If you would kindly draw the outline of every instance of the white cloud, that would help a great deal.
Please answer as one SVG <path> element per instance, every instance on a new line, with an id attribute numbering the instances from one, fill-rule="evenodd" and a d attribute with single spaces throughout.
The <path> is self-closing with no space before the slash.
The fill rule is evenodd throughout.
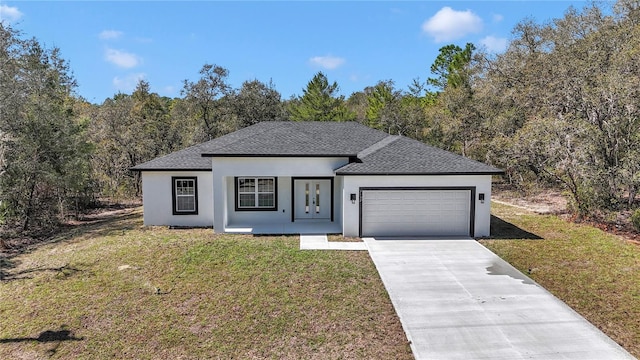
<path id="1" fill-rule="evenodd" d="M 499 14 L 493 14 L 492 19 L 494 23 L 497 23 L 503 21 L 504 17 L 503 15 Z"/>
<path id="2" fill-rule="evenodd" d="M 456 11 L 449 7 L 443 7 L 433 16 L 424 22 L 422 26 L 422 30 L 429 35 L 433 37 L 436 42 L 442 42 L 449 41 L 461 38 L 470 33 L 477 33 L 481 31 L 483 27 L 483 22 L 481 18 L 470 10 L 462 11 Z"/>
<path id="3" fill-rule="evenodd" d="M 0 5 L 0 22 L 5 23 L 12 23 L 20 19 L 23 15 L 24 14 L 20 11 L 19 11 L 17 7 L 11 7 L 7 5 Z"/>
<path id="4" fill-rule="evenodd" d="M 140 80 L 146 79 L 146 73 L 133 73 L 121 78 L 117 76 L 113 78 L 112 82 L 115 89 L 118 91 L 125 93 L 131 93 L 135 88 Z"/>
<path id="5" fill-rule="evenodd" d="M 328 55 L 329 56 L 318 56 L 310 58 L 309 62 L 313 65 L 321 67 L 325 69 L 332 70 L 337 68 L 345 63 L 346 61 L 344 58 L 336 57 Z"/>
<path id="6" fill-rule="evenodd" d="M 480 43 L 486 47 L 489 52 L 498 53 L 503 51 L 506 49 L 508 41 L 506 38 L 500 38 L 492 36 L 487 36 L 480 40 Z"/>
<path id="7" fill-rule="evenodd" d="M 122 31 L 110 30 L 104 30 L 98 35 L 100 39 L 106 40 L 110 40 L 119 38 L 124 34 Z"/>
<path id="8" fill-rule="evenodd" d="M 131 68 L 136 66 L 142 61 L 137 55 L 114 49 L 108 48 L 105 54 L 105 59 L 110 62 L 120 67 L 125 68 Z"/>

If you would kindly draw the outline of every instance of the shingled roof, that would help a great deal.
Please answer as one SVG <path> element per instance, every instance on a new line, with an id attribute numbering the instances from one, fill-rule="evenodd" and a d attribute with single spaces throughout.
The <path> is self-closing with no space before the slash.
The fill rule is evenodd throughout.
<path id="1" fill-rule="evenodd" d="M 356 160 L 336 170 L 336 175 L 372 175 L 395 174 L 399 175 L 426 174 L 502 174 L 502 170 L 422 143 L 402 136 L 393 136 L 354 122 L 262 122 L 257 124 L 192 147 L 187 148 L 133 167 L 133 171 L 167 171 L 172 170 L 211 171 L 211 157 L 348 157 Z"/>
<path id="2" fill-rule="evenodd" d="M 211 171 L 212 168 L 211 159 L 202 157 L 202 152 L 200 149 L 204 144 L 198 144 L 154 159 L 144 163 L 134 166 L 129 170 L 136 171 L 172 171 L 176 170 L 191 171 Z"/>
<path id="3" fill-rule="evenodd" d="M 377 144 L 365 150 L 358 154 L 358 161 L 350 163 L 336 170 L 336 175 L 428 175 L 432 174 L 443 175 L 482 174 L 486 175 L 503 174 L 502 170 L 441 149 L 430 146 L 415 140 L 400 136 L 389 136 L 379 143 L 385 144 Z"/>
<path id="4" fill-rule="evenodd" d="M 284 156 L 309 157 L 331 157 L 356 156 L 359 151 L 372 145 L 389 135 L 354 122 L 262 122 L 206 143 L 202 145 L 203 156 L 214 157 L 234 157 L 259 156 L 280 157 Z"/>

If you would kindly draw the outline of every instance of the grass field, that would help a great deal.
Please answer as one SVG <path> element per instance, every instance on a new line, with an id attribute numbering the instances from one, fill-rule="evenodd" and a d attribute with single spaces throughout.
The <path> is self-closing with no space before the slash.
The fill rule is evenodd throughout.
<path id="1" fill-rule="evenodd" d="M 299 251 L 298 237 L 257 237 L 234 235 L 215 235 L 209 229 L 173 230 L 157 227 L 141 227 L 140 209 L 119 214 L 100 223 L 81 226 L 50 243 L 16 257 L 0 259 L 0 359 L 100 358 L 173 359 L 207 358 L 350 359 L 411 359 L 412 354 L 400 324 L 373 264 L 366 252 L 318 251 Z M 640 358 L 640 247 L 586 225 L 572 224 L 553 216 L 541 215 L 494 203 L 492 228 L 495 239 L 480 241 L 560 298 L 636 356 Z M 337 235 L 332 241 L 346 241 Z"/>
<path id="2" fill-rule="evenodd" d="M 335 358 L 410 359 L 412 355 L 405 335 L 375 268 L 366 252 L 316 251 L 299 251 L 298 237 L 263 237 L 214 235 L 211 230 L 169 230 L 165 228 L 145 228 L 141 226 L 141 213 L 139 209 L 98 224 L 80 227 L 75 232 L 26 254 L 2 260 L 0 267 L 0 359 L 79 358 L 133 358 L 137 359 L 238 358 L 319 359 Z"/>
<path id="3" fill-rule="evenodd" d="M 529 276 L 566 303 L 620 344 L 636 357 L 640 358 L 640 247 L 590 226 L 570 223 L 552 215 L 539 215 L 513 207 L 492 203 L 492 212 L 495 216 L 492 222 L 492 231 L 498 239 L 480 241 L 488 248 Z"/>

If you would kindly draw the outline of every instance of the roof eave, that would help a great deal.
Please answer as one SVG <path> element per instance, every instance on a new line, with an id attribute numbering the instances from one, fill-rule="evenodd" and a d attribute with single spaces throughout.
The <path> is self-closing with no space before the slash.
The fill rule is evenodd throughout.
<path id="1" fill-rule="evenodd" d="M 268 157 L 285 158 L 294 157 L 301 158 L 299 157 L 308 158 L 315 158 L 338 157 L 356 157 L 358 154 L 216 154 L 204 153 L 200 155 L 203 157 L 218 157 L 229 158 L 250 157 L 254 157 L 263 158 Z"/>
<path id="2" fill-rule="evenodd" d="M 503 175 L 506 173 L 504 171 L 500 171 L 470 172 L 406 172 L 346 172 L 336 171 L 335 174 L 345 176 L 387 176 L 391 175 L 396 176 L 413 176 L 426 175 L 430 176 L 463 175 Z"/>
<path id="3" fill-rule="evenodd" d="M 209 172 L 213 169 L 209 168 L 138 168 L 132 167 L 134 168 L 129 168 L 129 171 L 139 172 L 146 171 L 169 172 L 172 171 L 180 171 L 201 172 Z"/>

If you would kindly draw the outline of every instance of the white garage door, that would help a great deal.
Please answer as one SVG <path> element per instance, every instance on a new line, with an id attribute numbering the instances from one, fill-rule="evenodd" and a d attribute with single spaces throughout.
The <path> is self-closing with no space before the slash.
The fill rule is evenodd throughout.
<path id="1" fill-rule="evenodd" d="M 409 190 L 405 189 L 393 190 L 363 190 L 361 195 L 362 207 L 361 232 L 363 236 L 470 236 L 470 210 L 471 190 L 466 189 L 462 190 Z"/>

